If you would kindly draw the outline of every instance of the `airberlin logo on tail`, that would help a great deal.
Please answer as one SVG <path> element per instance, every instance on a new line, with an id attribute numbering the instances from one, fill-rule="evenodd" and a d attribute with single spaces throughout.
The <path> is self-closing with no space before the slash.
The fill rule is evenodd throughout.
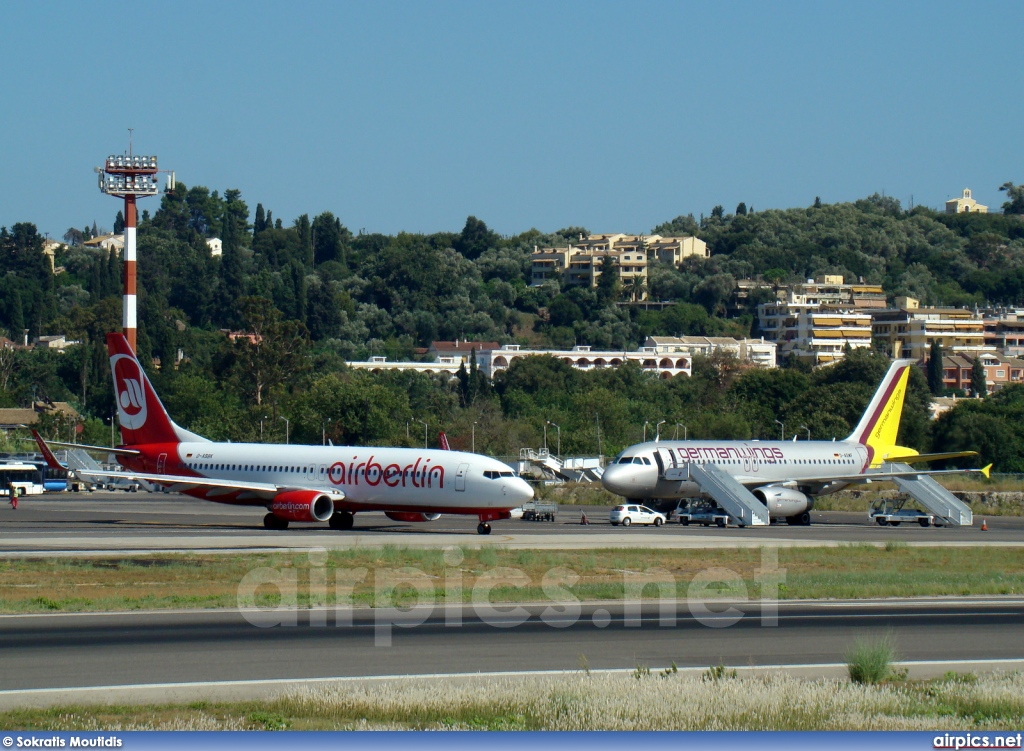
<path id="1" fill-rule="evenodd" d="M 114 355 L 111 362 L 119 411 L 119 419 L 122 426 L 133 430 L 140 429 L 145 424 L 147 417 L 147 409 L 144 385 L 144 377 L 136 360 L 128 355 Z"/>

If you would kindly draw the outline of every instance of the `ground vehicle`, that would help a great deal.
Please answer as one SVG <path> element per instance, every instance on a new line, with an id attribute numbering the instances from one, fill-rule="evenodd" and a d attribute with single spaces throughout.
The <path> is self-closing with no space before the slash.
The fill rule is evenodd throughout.
<path id="1" fill-rule="evenodd" d="M 0 463 L 0 495 L 9 496 L 12 488 L 18 496 L 33 495 L 41 495 L 44 491 L 43 474 L 39 467 L 31 463 L 19 461 Z"/>
<path id="2" fill-rule="evenodd" d="M 553 502 L 534 501 L 530 501 L 522 505 L 523 514 L 522 519 L 528 521 L 546 521 L 555 522 L 559 505 Z"/>
<path id="3" fill-rule="evenodd" d="M 900 500 L 884 499 L 874 502 L 868 513 L 868 521 L 874 520 L 878 525 L 883 526 L 887 524 L 891 526 L 897 526 L 902 522 L 918 522 L 922 527 L 935 526 L 942 526 L 941 522 L 937 522 L 935 515 L 915 509 L 903 507 L 906 499 Z"/>
<path id="4" fill-rule="evenodd" d="M 677 506 L 669 515 L 669 520 L 685 525 L 692 523 L 707 526 L 714 524 L 720 527 L 728 526 L 729 516 L 714 503 L 695 501 L 689 503 L 683 503 Z"/>
<path id="5" fill-rule="evenodd" d="M 657 527 L 662 525 L 666 520 L 665 515 L 642 505 L 634 504 L 624 504 L 613 508 L 609 516 L 610 523 L 614 526 L 622 525 L 627 526 L 634 524 L 652 524 Z"/>

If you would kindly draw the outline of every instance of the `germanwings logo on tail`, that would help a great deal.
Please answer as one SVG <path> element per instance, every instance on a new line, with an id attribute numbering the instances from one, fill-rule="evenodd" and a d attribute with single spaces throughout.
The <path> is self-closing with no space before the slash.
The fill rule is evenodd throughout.
<path id="1" fill-rule="evenodd" d="M 112 357 L 111 363 L 115 382 L 120 424 L 124 427 L 133 430 L 141 429 L 147 418 L 147 406 L 142 373 L 136 360 L 128 355 L 118 354 Z"/>

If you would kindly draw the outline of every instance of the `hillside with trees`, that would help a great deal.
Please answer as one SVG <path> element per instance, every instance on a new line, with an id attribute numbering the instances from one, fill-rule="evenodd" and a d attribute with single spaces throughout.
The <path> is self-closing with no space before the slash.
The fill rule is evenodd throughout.
<path id="1" fill-rule="evenodd" d="M 690 259 L 680 268 L 650 266 L 649 297 L 675 303 L 659 311 L 626 302 L 638 292 L 623 288 L 612 268 L 597 288 L 529 287 L 531 251 L 536 247 L 562 247 L 588 230 L 573 226 L 548 234 L 533 230 L 501 237 L 472 215 L 460 231 L 431 234 L 354 234 L 331 211 L 284 222 L 260 203 L 253 212 L 238 190 L 217 191 L 178 184 L 153 213 L 143 212 L 139 228 L 139 353 L 172 413 L 186 427 L 218 439 L 282 438 L 286 416 L 297 442 L 416 443 L 418 419 L 447 432 L 461 448 L 476 422 L 476 449 L 505 456 L 539 443 L 547 420 L 560 426 L 563 452 L 612 453 L 642 437 L 644 422 L 686 425 L 689 437 L 773 437 L 777 419 L 819 437 L 846 436 L 884 369 L 884 359 L 863 352 L 834 368 L 810 374 L 796 369 L 741 372 L 732 361 L 695 359 L 693 376 L 657 382 L 636 368 L 580 374 L 551 359 L 518 364 L 491 384 L 469 372 L 454 381 L 411 373 L 374 375 L 346 368 L 345 361 L 377 355 L 406 359 L 433 340 L 478 339 L 563 348 L 582 342 L 596 347 L 634 349 L 649 335 L 748 335 L 756 332 L 756 293 L 739 312 L 731 302 L 737 279 L 758 277 L 776 284 L 831 273 L 882 284 L 889 295 L 911 295 L 930 305 L 1024 304 L 1024 187 L 1006 182 L 1004 214 L 942 214 L 920 206 L 906 212 L 895 199 L 877 195 L 843 205 L 815 201 L 809 208 L 756 211 L 742 203 L 732 215 L 716 206 L 707 217 L 680 216 L 651 229 L 654 234 L 700 236 L 712 249 L 710 259 Z M 82 343 L 61 354 L 40 350 L 0 354 L 0 406 L 28 405 L 34 398 L 69 401 L 90 418 L 86 433 L 103 442 L 113 408 L 103 336 L 121 325 L 120 259 L 82 243 L 98 229 L 69 230 L 52 274 L 35 225 L 20 222 L 0 231 L 0 327 L 14 338 L 59 333 Z M 923 372 L 915 375 L 915 408 L 907 410 L 904 429 L 909 446 L 957 446 L 972 435 L 961 418 L 941 420 L 931 429 L 926 419 L 927 383 Z M 260 348 L 243 337 L 232 342 L 221 330 L 262 332 Z M 1018 452 L 1003 450 L 996 469 L 1017 472 Z M 967 425 L 1002 417 L 976 406 Z M 223 255 L 213 257 L 205 241 L 220 237 Z M 1011 434 L 1024 433 L 1019 422 L 1002 426 Z"/>

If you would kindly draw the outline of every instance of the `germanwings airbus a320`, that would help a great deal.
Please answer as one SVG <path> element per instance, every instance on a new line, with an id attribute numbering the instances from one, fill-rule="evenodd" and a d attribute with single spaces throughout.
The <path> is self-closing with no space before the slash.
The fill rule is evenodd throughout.
<path id="1" fill-rule="evenodd" d="M 78 470 L 78 474 L 143 480 L 202 499 L 228 504 L 266 507 L 265 528 L 285 530 L 290 522 L 328 522 L 331 529 L 351 530 L 357 511 L 381 511 L 394 520 L 409 522 L 433 521 L 441 513 L 477 516 L 479 534 L 490 534 L 490 521 L 510 518 L 510 510 L 533 497 L 533 490 L 503 462 L 481 455 L 456 451 L 402 448 L 322 446 L 212 442 L 173 423 L 123 335 L 112 333 L 107 338 L 123 444 L 113 451 L 128 472 L 101 472 Z"/>
<path id="2" fill-rule="evenodd" d="M 910 463 L 970 456 L 975 452 L 925 455 L 895 444 L 912 360 L 894 361 L 853 433 L 842 441 L 653 441 L 627 447 L 605 471 L 601 480 L 606 490 L 636 502 L 652 499 L 699 499 L 710 496 L 738 525 L 767 525 L 774 519 L 786 519 L 790 524 L 808 525 L 814 497 L 835 492 L 853 483 L 890 480 L 917 499 L 950 495 L 927 475 L 978 472 L 987 476 L 990 468 L 963 470 L 913 470 Z"/>

